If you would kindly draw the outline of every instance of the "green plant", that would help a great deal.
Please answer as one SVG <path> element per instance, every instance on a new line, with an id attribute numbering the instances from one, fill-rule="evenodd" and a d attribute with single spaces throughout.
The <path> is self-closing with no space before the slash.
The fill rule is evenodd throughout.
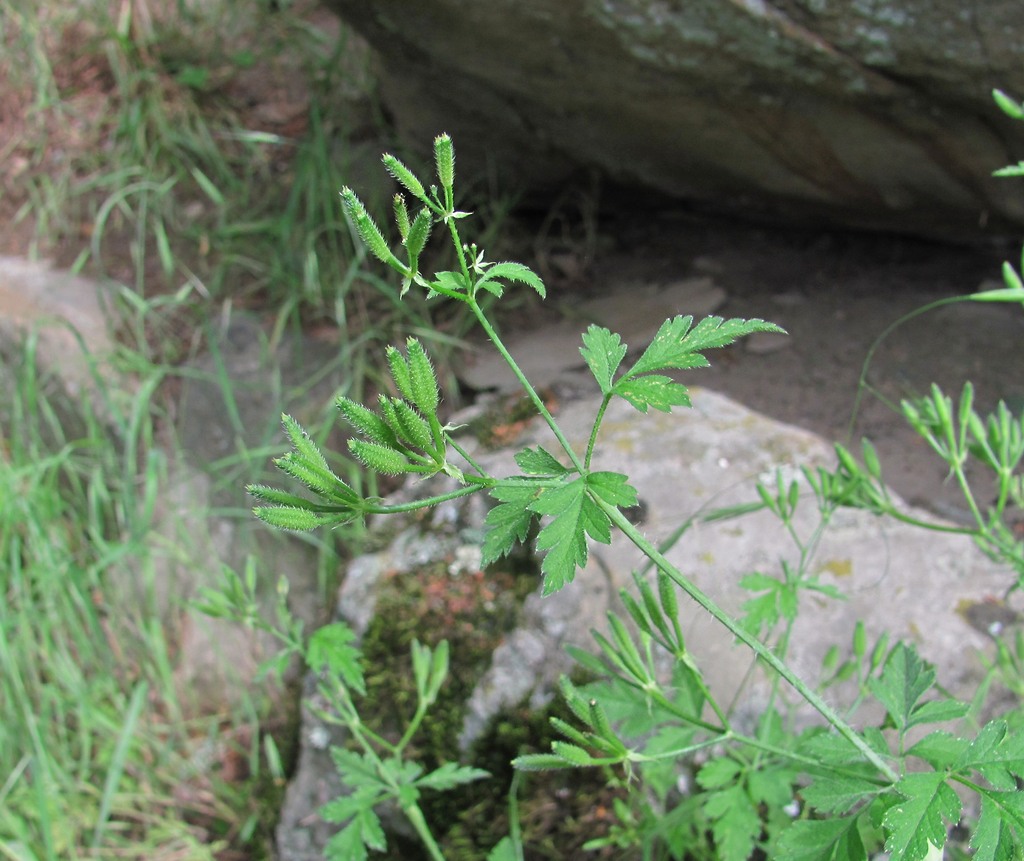
<path id="1" fill-rule="evenodd" d="M 947 841 L 946 824 L 961 820 L 960 789 L 980 798 L 980 817 L 971 842 L 979 858 L 1009 858 L 1021 848 L 1024 816 L 1016 781 L 1024 779 L 1024 740 L 999 718 L 959 737 L 939 728 L 920 738 L 922 728 L 965 717 L 969 708 L 936 688 L 936 672 L 908 645 L 883 641 L 869 651 L 862 626 L 855 632 L 852 663 L 835 668 L 837 676 L 857 676 L 862 696 L 885 710 L 882 723 L 856 728 L 852 710 L 842 715 L 793 671 L 784 658 L 802 592 L 835 593 L 807 573 L 818 535 L 796 540 L 800 562 L 777 578 L 752 574 L 742 584 L 754 593 L 742 618 L 730 616 L 690 581 L 625 516 L 638 497 L 625 474 L 590 469 L 605 412 L 612 398 L 622 398 L 642 413 L 689 405 L 688 389 L 665 372 L 707 366 L 705 352 L 755 332 L 782 331 L 764 320 L 677 317 L 667 320 L 637 360 L 623 368 L 628 347 L 610 330 L 591 325 L 580 350 L 603 395 L 585 451 L 576 452 L 500 338 L 480 300 L 489 294 L 499 299 L 510 284 L 522 284 L 545 296 L 543 281 L 522 263 L 487 261 L 482 248 L 463 242 L 458 225 L 469 214 L 455 208 L 453 147 L 446 134 L 433 142 L 438 184 L 427 187 L 397 157 L 384 155 L 384 165 L 405 191 L 393 200 L 401 250 L 397 253 L 352 190 L 341 191 L 346 214 L 371 253 L 401 276 L 401 296 L 415 287 L 466 306 L 513 371 L 558 445 L 524 449 L 514 459 L 522 472 L 509 478 L 490 475 L 459 445 L 438 415 L 440 395 L 432 365 L 419 339 L 409 338 L 405 355 L 392 346 L 386 356 L 397 395 L 380 395 L 376 412 L 348 398 L 338 399 L 339 412 L 357 432 L 348 449 L 368 470 L 389 475 L 445 476 L 457 488 L 413 503 L 394 504 L 362 495 L 333 472 L 325 457 L 291 417 L 282 419 L 294 450 L 275 461 L 278 467 L 307 486 L 316 501 L 261 484 L 248 489 L 260 502 L 255 515 L 278 528 L 306 530 L 383 513 L 401 513 L 484 491 L 494 499 L 482 547 L 484 565 L 496 561 L 527 539 L 536 523 L 545 596 L 568 585 L 588 558 L 588 541 L 610 542 L 613 526 L 642 552 L 657 571 L 657 587 L 642 577 L 622 597 L 632 622 L 611 614 L 609 635 L 596 635 L 600 654 L 574 653 L 579 662 L 604 680 L 579 689 L 566 682 L 562 690 L 579 724 L 557 723 L 566 740 L 554 743 L 551 753 L 520 756 L 515 765 L 524 770 L 596 766 L 621 768 L 627 780 L 639 775 L 650 792 L 630 792 L 631 804 L 619 804 L 620 829 L 593 846 L 642 844 L 646 858 L 666 853 L 680 859 L 703 841 L 707 856 L 742 861 L 758 848 L 780 859 L 861 859 L 878 842 L 895 861 L 934 858 Z M 969 387 L 955 417 L 947 400 L 934 394 L 926 407 L 907 405 L 906 416 L 956 472 L 969 448 L 995 471 L 1001 487 L 994 518 L 983 521 L 989 551 L 1012 561 L 1013 546 L 999 542 L 995 522 L 1018 493 L 1023 421 L 1002 408 L 991 420 L 973 415 Z M 754 654 L 773 681 L 773 700 L 754 730 L 745 732 L 713 697 L 685 642 L 677 617 L 677 589 L 696 602 Z M 841 446 L 836 470 L 803 470 L 825 525 L 836 507 L 855 505 L 894 517 L 872 447 L 865 445 L 863 467 Z M 773 703 L 783 682 L 818 713 L 825 726 L 796 733 Z M 449 233 L 458 268 L 427 277 L 419 270 L 421 257 L 434 227 Z M 758 487 L 760 502 L 789 528 L 801 489 L 780 479 L 776 488 Z M 699 791 L 681 800 L 673 794 L 680 760 L 696 758 Z M 1015 275 L 1004 290 L 974 298 L 1022 302 L 1024 289 Z M 670 679 L 659 672 L 658 650 L 672 658 Z M 348 801 L 345 813 L 365 815 Z"/>
<path id="2" fill-rule="evenodd" d="M 0 847 L 0 857 L 12 859 L 151 858 L 174 852 L 211 861 L 224 842 L 200 838 L 192 824 L 199 820 L 229 822 L 235 814 L 217 802 L 201 805 L 188 801 L 195 770 L 189 764 L 191 737 L 219 721 L 186 723 L 172 674 L 173 646 L 161 626 L 151 597 L 162 559 L 172 552 L 153 529 L 153 508 L 164 478 L 164 458 L 152 448 L 151 402 L 157 378 L 142 378 L 131 400 L 113 388 L 93 357 L 86 353 L 87 393 L 76 399 L 65 395 L 38 362 L 39 333 L 33 332 L 4 356 L 2 375 L 8 397 L 0 407 Z"/>

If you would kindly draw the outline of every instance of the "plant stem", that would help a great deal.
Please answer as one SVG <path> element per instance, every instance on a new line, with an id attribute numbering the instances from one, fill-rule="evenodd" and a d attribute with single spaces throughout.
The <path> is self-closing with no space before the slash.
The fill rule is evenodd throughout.
<path id="1" fill-rule="evenodd" d="M 618 508 L 605 502 L 598 497 L 592 497 L 624 535 L 695 601 L 738 639 L 746 645 L 763 661 L 791 685 L 801 697 L 817 710 L 834 729 L 847 740 L 876 768 L 890 781 L 897 782 L 899 775 L 816 693 L 763 643 L 743 628 L 707 595 L 690 581 L 649 542 L 628 520 Z"/>
<path id="2" fill-rule="evenodd" d="M 465 300 L 490 340 L 514 373 L 526 393 L 568 456 L 579 473 L 585 473 L 586 468 L 546 407 L 543 401 L 510 354 L 473 296 Z"/>
<path id="3" fill-rule="evenodd" d="M 431 833 L 422 812 L 417 804 L 413 803 L 403 807 L 403 811 L 416 831 L 433 861 L 445 861 L 445 857 L 438 846 Z"/>

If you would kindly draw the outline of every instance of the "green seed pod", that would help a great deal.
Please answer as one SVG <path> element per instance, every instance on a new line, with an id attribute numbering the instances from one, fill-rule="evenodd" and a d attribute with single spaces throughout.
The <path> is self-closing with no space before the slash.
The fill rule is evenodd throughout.
<path id="1" fill-rule="evenodd" d="M 853 639 L 853 653 L 859 660 L 865 656 L 867 648 L 867 639 L 866 630 L 863 622 L 858 620 L 856 624 Z"/>
<path id="2" fill-rule="evenodd" d="M 329 469 L 323 469 L 318 464 L 312 463 L 293 451 L 274 460 L 275 465 L 284 472 L 302 482 L 311 490 L 321 496 L 329 496 L 335 481 L 338 480 Z"/>
<path id="3" fill-rule="evenodd" d="M 433 220 L 430 212 L 427 208 L 423 208 L 417 214 L 405 238 L 405 244 L 411 261 L 415 261 L 419 256 L 425 246 L 431 230 Z"/>
<path id="4" fill-rule="evenodd" d="M 416 198 L 426 202 L 426 193 L 421 183 L 407 167 L 393 155 L 386 153 L 382 156 L 382 161 L 389 173 Z"/>
<path id="5" fill-rule="evenodd" d="M 598 702 L 594 699 L 590 699 L 588 703 L 589 708 L 590 724 L 596 734 L 606 740 L 615 743 L 618 741 L 604 710 Z"/>
<path id="6" fill-rule="evenodd" d="M 282 423 L 297 453 L 311 463 L 328 472 L 329 468 L 326 460 L 317 446 L 313 443 L 305 429 L 293 418 L 286 414 L 282 414 Z"/>
<path id="7" fill-rule="evenodd" d="M 379 228 L 370 217 L 362 203 L 350 188 L 346 187 L 341 192 L 343 203 L 346 213 L 362 239 L 372 253 L 383 262 L 390 263 L 393 257 L 387 242 Z"/>
<path id="8" fill-rule="evenodd" d="M 577 766 L 589 766 L 594 764 L 593 758 L 583 749 L 577 746 L 564 742 L 556 741 L 552 743 L 552 752 L 566 761 Z"/>
<path id="9" fill-rule="evenodd" d="M 393 403 L 395 410 L 395 415 L 402 429 L 401 438 L 412 446 L 426 452 L 433 452 L 434 442 L 429 424 L 406 402 L 396 399 Z"/>
<path id="10" fill-rule="evenodd" d="M 356 439 L 349 439 L 348 445 L 351 452 L 367 467 L 377 472 L 392 475 L 404 474 L 411 471 L 412 464 L 401 452 L 378 444 Z"/>
<path id="11" fill-rule="evenodd" d="M 409 234 L 410 224 L 409 216 L 404 197 L 399 193 L 395 193 L 393 200 L 393 205 L 396 222 L 403 242 L 406 242 Z"/>
<path id="12" fill-rule="evenodd" d="M 378 398 L 378 403 L 380 407 L 382 417 L 387 426 L 393 433 L 396 439 L 396 445 L 389 447 L 401 448 L 401 444 L 399 441 L 403 434 L 402 424 L 398 416 L 395 408 L 395 404 L 400 399 L 393 399 L 389 398 L 385 395 L 381 394 Z"/>
<path id="13" fill-rule="evenodd" d="M 674 619 L 678 617 L 678 602 L 674 584 L 667 575 L 660 571 L 658 572 L 658 583 L 659 597 L 667 618 Z"/>
<path id="14" fill-rule="evenodd" d="M 296 531 L 310 531 L 320 526 L 325 520 L 322 516 L 304 509 L 284 507 L 255 507 L 253 512 L 257 517 L 271 526 L 282 529 Z"/>
<path id="15" fill-rule="evenodd" d="M 444 133 L 435 138 L 434 144 L 435 160 L 439 179 L 443 188 L 450 191 L 454 183 L 454 152 L 452 140 L 448 134 Z"/>
<path id="16" fill-rule="evenodd" d="M 345 420 L 354 428 L 369 440 L 386 446 L 394 447 L 398 444 L 394 433 L 382 419 L 377 414 L 365 407 L 341 395 L 336 401 L 336 405 Z"/>
<path id="17" fill-rule="evenodd" d="M 412 397 L 408 398 L 425 416 L 432 416 L 436 414 L 440 400 L 440 394 L 435 373 L 430 360 L 420 342 L 414 338 L 410 338 L 407 342 L 408 370 Z"/>
<path id="18" fill-rule="evenodd" d="M 882 469 L 876 450 L 869 440 L 864 439 L 862 443 L 862 457 L 866 468 L 869 474 L 877 479 L 881 479 Z"/>
<path id="19" fill-rule="evenodd" d="M 401 396 L 411 402 L 415 403 L 408 365 L 398 349 L 393 346 L 388 346 L 386 350 L 386 356 L 394 382 Z"/>

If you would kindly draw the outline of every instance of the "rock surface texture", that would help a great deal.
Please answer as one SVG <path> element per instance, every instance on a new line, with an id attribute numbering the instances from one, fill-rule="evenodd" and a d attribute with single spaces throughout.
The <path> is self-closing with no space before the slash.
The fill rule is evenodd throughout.
<path id="1" fill-rule="evenodd" d="M 451 133 L 464 162 L 500 168 L 520 188 L 552 190 L 579 168 L 594 168 L 625 185 L 651 188 L 713 209 L 799 220 L 824 218 L 835 224 L 944 235 L 1024 223 L 1024 207 L 1013 185 L 991 178 L 991 172 L 1024 154 L 1024 135 L 991 102 L 993 87 L 1024 97 L 1024 8 L 1018 0 L 990 0 L 969 4 L 943 0 L 773 0 L 564 0 L 514 0 L 364 3 L 357 0 L 327 0 L 332 7 L 367 37 L 382 57 L 381 89 L 386 103 L 417 148 L 443 129 Z"/>

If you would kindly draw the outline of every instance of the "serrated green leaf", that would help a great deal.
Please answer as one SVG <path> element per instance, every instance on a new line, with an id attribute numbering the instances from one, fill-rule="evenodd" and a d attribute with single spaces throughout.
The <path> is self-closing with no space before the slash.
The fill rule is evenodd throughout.
<path id="1" fill-rule="evenodd" d="M 727 320 L 716 316 L 708 316 L 690 330 L 694 318 L 688 315 L 675 317 L 665 321 L 648 347 L 636 363 L 627 373 L 628 377 L 666 369 L 680 369 L 704 367 L 710 363 L 699 351 L 726 346 L 741 337 L 757 332 L 785 332 L 780 327 L 759 319 L 744 320 L 736 318 Z"/>
<path id="2" fill-rule="evenodd" d="M 883 789 L 876 782 L 866 779 L 836 775 L 829 775 L 828 777 L 817 779 L 800 791 L 805 802 L 819 811 L 840 814 L 845 814 L 858 804 L 871 799 Z"/>
<path id="3" fill-rule="evenodd" d="M 890 853 L 891 861 L 924 861 L 932 846 L 942 849 L 947 837 L 946 821 L 953 823 L 959 821 L 961 806 L 959 798 L 946 782 L 943 774 L 934 772 L 906 774 L 893 788 L 903 799 L 888 809 L 882 822 L 887 834 L 885 849 Z"/>
<path id="4" fill-rule="evenodd" d="M 620 473 L 605 471 L 590 473 L 586 478 L 586 483 L 589 490 L 607 504 L 621 508 L 629 508 L 638 504 L 637 490 L 628 483 L 628 476 Z"/>
<path id="5" fill-rule="evenodd" d="M 954 736 L 949 732 L 937 731 L 929 734 L 917 742 L 907 751 L 907 755 L 918 757 L 929 763 L 937 771 L 945 770 L 961 757 L 969 746 L 967 740 Z"/>
<path id="6" fill-rule="evenodd" d="M 703 789 L 717 789 L 734 784 L 741 771 L 740 764 L 731 758 L 723 757 L 710 760 L 701 768 L 697 775 L 697 781 Z"/>
<path id="7" fill-rule="evenodd" d="M 420 788 L 426 788 L 438 790 L 446 790 L 461 785 L 489 777 L 490 775 L 487 771 L 477 768 L 465 766 L 460 766 L 456 763 L 446 763 L 435 770 L 417 780 L 416 785 Z"/>
<path id="8" fill-rule="evenodd" d="M 348 794 L 338 796 L 322 806 L 319 810 L 319 814 L 326 822 L 337 823 L 345 823 L 365 809 L 370 809 L 384 798 L 383 794 L 370 787 L 362 787 Z"/>
<path id="9" fill-rule="evenodd" d="M 858 826 L 858 817 L 818 820 L 801 820 L 794 823 L 782 833 L 776 846 L 775 861 L 867 861 L 867 856 Z"/>
<path id="10" fill-rule="evenodd" d="M 621 340 L 620 336 L 603 327 L 591 325 L 583 336 L 583 345 L 580 352 L 601 388 L 602 395 L 608 395 L 612 390 L 612 379 L 627 351 L 627 347 Z"/>
<path id="11" fill-rule="evenodd" d="M 975 850 L 972 861 L 1016 861 L 1021 857 L 1021 842 L 1024 837 L 1024 794 L 1017 790 L 1000 792 L 982 788 L 980 792 L 981 798 L 980 816 L 970 843 L 971 848 Z"/>
<path id="12" fill-rule="evenodd" d="M 340 676 L 346 686 L 360 694 L 365 694 L 365 689 L 360 650 L 355 644 L 357 637 L 349 626 L 340 621 L 322 626 L 310 637 L 306 651 L 306 663 L 316 673 L 327 672 Z"/>
<path id="13" fill-rule="evenodd" d="M 951 699 L 942 699 L 917 704 L 912 710 L 907 725 L 908 727 L 931 723 L 939 723 L 958 719 L 966 715 L 970 708 L 968 704 Z"/>
<path id="14" fill-rule="evenodd" d="M 564 466 L 549 452 L 540 445 L 535 449 L 528 448 L 515 455 L 515 461 L 522 471 L 529 475 L 549 475 L 556 476 L 568 474 L 569 470 Z"/>
<path id="15" fill-rule="evenodd" d="M 364 809 L 343 829 L 332 837 L 323 848 L 326 861 L 364 861 L 368 858 L 367 848 L 382 851 L 386 848 L 386 838 L 378 818 L 372 810 Z"/>
<path id="16" fill-rule="evenodd" d="M 482 277 L 474 284 L 474 289 L 485 289 L 497 296 L 502 296 L 502 286 L 496 282 L 500 279 L 516 283 L 522 283 L 534 289 L 543 299 L 546 295 L 546 289 L 540 277 L 526 266 L 520 263 L 512 262 L 499 262 L 488 267 Z"/>
<path id="17" fill-rule="evenodd" d="M 673 406 L 690 406 L 691 402 L 687 387 L 666 376 L 658 374 L 651 374 L 643 376 L 621 378 L 612 388 L 612 393 L 624 399 L 640 412 L 646 414 L 650 407 L 662 412 L 670 412 Z"/>
<path id="18" fill-rule="evenodd" d="M 534 515 L 530 508 L 531 503 L 535 500 L 538 490 L 532 487 L 499 485 L 490 490 L 490 495 L 501 503 L 489 511 L 485 520 L 486 532 L 482 548 L 482 565 L 487 566 L 508 554 L 516 544 L 525 541 Z"/>
<path id="19" fill-rule="evenodd" d="M 610 535 L 609 519 L 586 494 L 586 482 L 584 478 L 577 478 L 566 484 L 552 488 L 546 488 L 530 505 L 530 509 L 539 515 L 549 515 L 553 518 L 539 532 L 536 544 L 538 549 L 546 551 L 542 563 L 544 582 L 543 593 L 546 597 L 573 580 L 576 569 L 584 566 L 588 557 L 586 542 L 587 533 L 599 539 Z"/>
<path id="20" fill-rule="evenodd" d="M 741 786 L 733 786 L 727 789 L 709 795 L 702 807 L 705 814 L 711 819 L 717 859 L 721 861 L 748 861 L 764 827 L 758 812 Z"/>
<path id="21" fill-rule="evenodd" d="M 356 790 L 364 789 L 387 793 L 391 793 L 391 786 L 379 776 L 376 763 L 365 755 L 337 746 L 332 746 L 329 752 L 338 774 L 344 784 Z"/>
<path id="22" fill-rule="evenodd" d="M 931 688 L 935 680 L 935 673 L 932 667 L 920 659 L 914 648 L 903 643 L 899 643 L 893 649 L 886 660 L 880 677 L 869 680 L 870 690 L 886 709 L 898 729 L 903 730 L 907 727 L 914 707 L 924 693 Z"/>

